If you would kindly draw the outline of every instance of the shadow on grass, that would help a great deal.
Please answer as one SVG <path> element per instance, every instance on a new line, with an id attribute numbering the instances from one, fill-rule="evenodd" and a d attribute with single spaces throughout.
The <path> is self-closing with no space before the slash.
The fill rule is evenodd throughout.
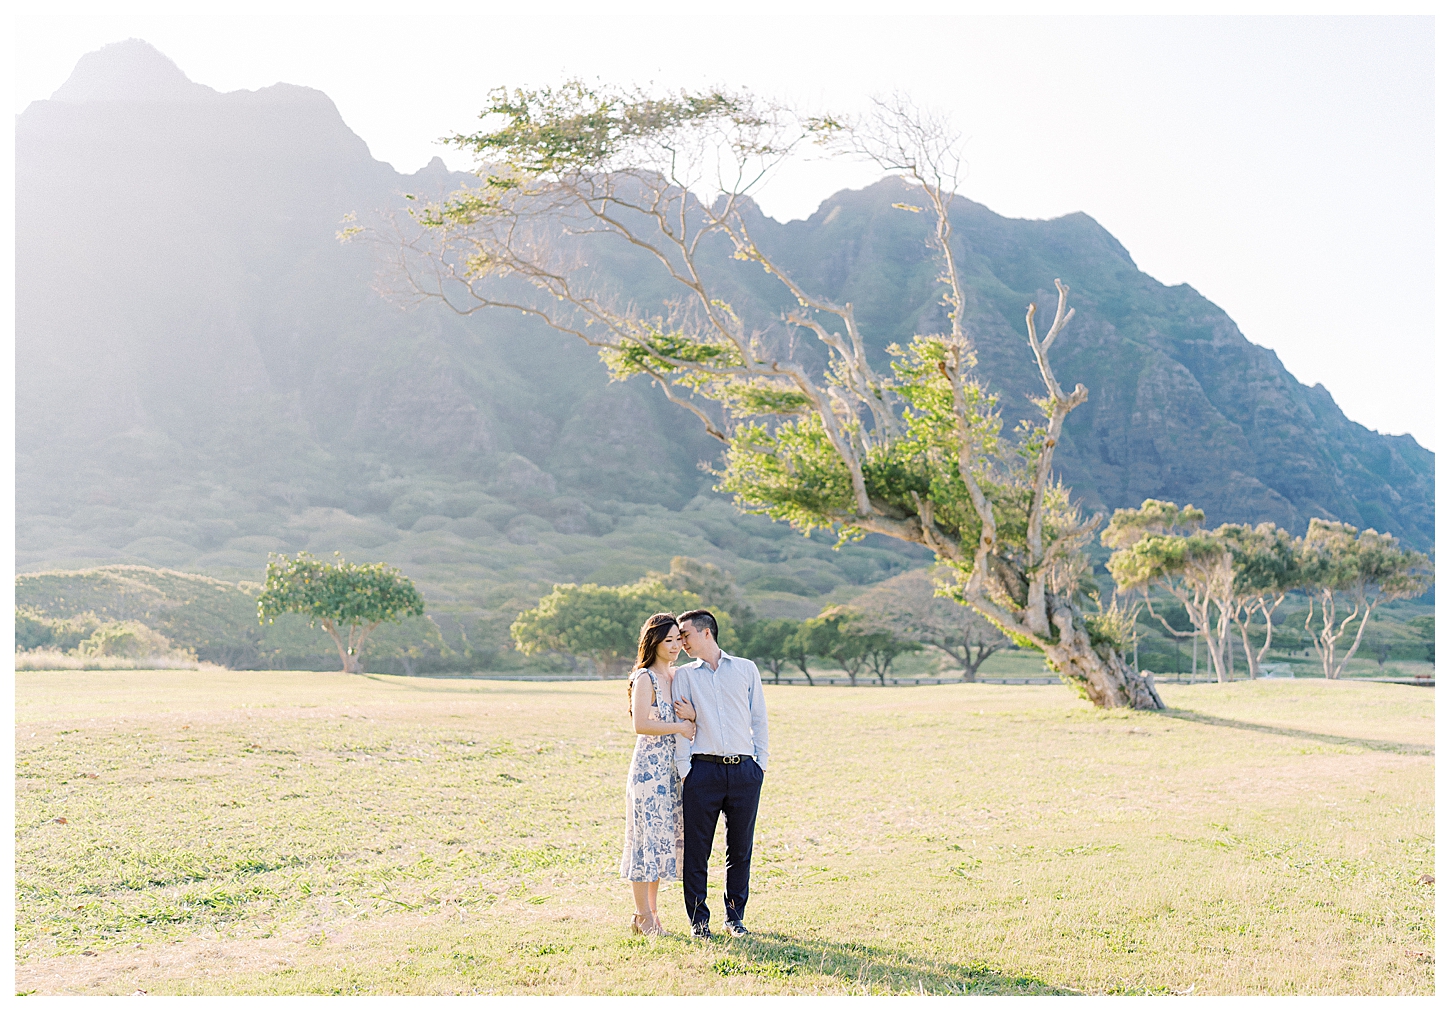
<path id="1" fill-rule="evenodd" d="M 709 968 L 720 976 L 752 975 L 779 980 L 799 976 L 806 985 L 810 975 L 829 975 L 864 993 L 1017 995 L 1028 994 L 1071 994 L 1079 992 L 1034 977 L 1011 974 L 980 960 L 965 964 L 943 961 L 901 950 L 850 942 L 833 942 L 765 932 L 738 939 L 716 937 L 717 954 Z"/>
<path id="2" fill-rule="evenodd" d="M 420 693 L 448 693 L 448 689 L 425 684 L 408 683 L 404 681 L 442 681 L 487 683 L 493 685 L 503 693 L 524 690 L 533 695 L 562 691 L 564 685 L 586 682 L 602 683 L 602 679 L 592 678 L 582 678 L 543 680 L 532 680 L 495 678 L 485 675 L 440 673 L 427 673 L 410 675 L 400 675 L 365 672 L 354 676 L 411 692 Z"/>
<path id="3" fill-rule="evenodd" d="M 1158 716 L 1222 727 L 1314 741 L 1319 743 L 1354 746 L 1372 750 L 1413 755 L 1435 755 L 1433 746 L 1334 735 L 1260 724 L 1209 715 L 1185 709 L 1168 709 L 1153 711 Z"/>

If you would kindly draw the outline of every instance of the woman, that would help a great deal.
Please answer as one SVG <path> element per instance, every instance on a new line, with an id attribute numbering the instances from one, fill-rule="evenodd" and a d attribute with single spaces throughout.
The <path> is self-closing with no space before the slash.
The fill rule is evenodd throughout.
<path id="1" fill-rule="evenodd" d="M 637 738 L 626 787 L 626 823 L 621 876 L 632 883 L 636 912 L 630 929 L 637 934 L 664 934 L 656 907 L 660 880 L 678 880 L 683 856 L 683 821 L 680 803 L 681 784 L 675 762 L 675 733 L 694 739 L 694 711 L 686 701 L 672 706 L 671 687 L 674 674 L 672 663 L 683 647 L 679 627 L 671 613 L 651 615 L 640 631 L 636 668 L 630 680 L 630 710 Z"/>

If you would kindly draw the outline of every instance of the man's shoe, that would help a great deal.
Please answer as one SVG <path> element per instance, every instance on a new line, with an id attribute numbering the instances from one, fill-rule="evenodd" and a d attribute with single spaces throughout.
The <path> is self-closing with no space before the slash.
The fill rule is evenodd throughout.
<path id="1" fill-rule="evenodd" d="M 699 923 L 691 925 L 691 934 L 692 938 L 707 939 L 712 938 L 712 934 L 707 923 Z"/>
<path id="2" fill-rule="evenodd" d="M 735 920 L 727 920 L 725 926 L 728 933 L 734 937 L 741 937 L 746 936 L 750 933 L 741 921 Z"/>

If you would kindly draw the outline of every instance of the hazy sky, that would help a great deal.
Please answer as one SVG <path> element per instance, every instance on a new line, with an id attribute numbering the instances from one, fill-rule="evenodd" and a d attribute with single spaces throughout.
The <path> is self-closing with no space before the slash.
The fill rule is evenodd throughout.
<path id="1" fill-rule="evenodd" d="M 1042 219 L 1082 210 L 1113 232 L 1147 273 L 1168 284 L 1188 283 L 1228 311 L 1251 341 L 1274 349 L 1297 379 L 1326 385 L 1349 417 L 1381 432 L 1410 434 L 1434 447 L 1434 28 L 1432 18 L 1008 17 L 445 17 L 107 16 L 22 18 L 16 22 L 16 111 L 56 90 L 83 53 L 128 37 L 144 38 L 169 56 L 194 80 L 225 92 L 283 81 L 324 90 L 377 157 L 408 173 L 438 154 L 455 169 L 468 163 L 434 142 L 443 134 L 469 128 L 491 86 L 552 83 L 567 75 L 665 85 L 739 84 L 796 101 L 850 112 L 871 94 L 897 88 L 950 113 L 964 135 L 969 170 L 961 192 L 1004 215 Z M 866 168 L 812 163 L 776 178 L 759 198 L 767 214 L 803 217 L 834 190 L 873 181 Z"/>

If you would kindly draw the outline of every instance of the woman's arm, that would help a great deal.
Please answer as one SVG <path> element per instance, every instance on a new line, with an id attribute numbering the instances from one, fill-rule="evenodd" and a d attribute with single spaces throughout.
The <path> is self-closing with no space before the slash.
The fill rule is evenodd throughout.
<path id="1" fill-rule="evenodd" d="M 692 740 L 696 728 L 692 721 L 666 723 L 655 718 L 653 714 L 653 689 L 650 679 L 646 676 L 638 676 L 635 680 L 633 698 L 634 729 L 637 734 L 654 735 L 681 734 Z"/>

